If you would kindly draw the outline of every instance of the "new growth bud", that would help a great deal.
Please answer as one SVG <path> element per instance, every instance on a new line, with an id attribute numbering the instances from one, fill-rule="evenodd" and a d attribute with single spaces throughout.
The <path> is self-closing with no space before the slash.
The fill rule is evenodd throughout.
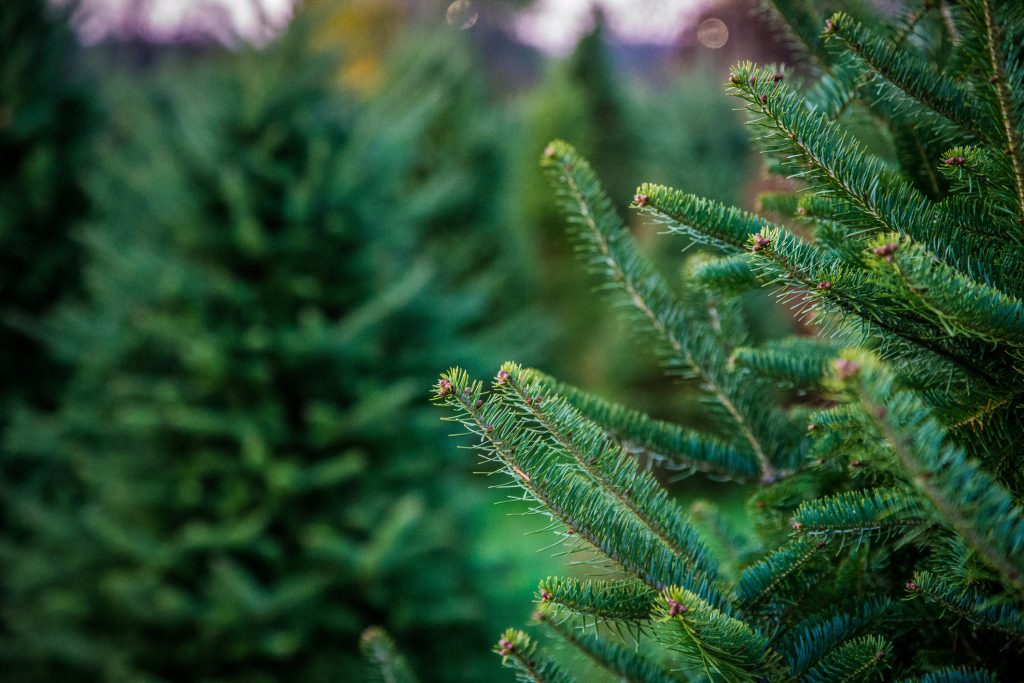
<path id="1" fill-rule="evenodd" d="M 687 612 L 689 607 L 673 599 L 669 598 L 667 601 L 669 608 L 669 616 L 670 618 L 678 616 Z"/>
<path id="2" fill-rule="evenodd" d="M 899 244 L 894 242 L 895 243 L 888 243 L 872 249 L 872 252 L 876 255 L 881 256 L 888 262 L 893 262 L 893 254 L 899 249 Z"/>
<path id="3" fill-rule="evenodd" d="M 768 248 L 772 240 L 761 232 L 759 232 L 754 235 L 754 244 L 751 252 L 756 253 Z"/>
<path id="4" fill-rule="evenodd" d="M 839 380 L 844 381 L 856 375 L 860 368 L 859 364 L 853 361 L 846 359 L 837 359 L 834 364 L 837 376 Z"/>

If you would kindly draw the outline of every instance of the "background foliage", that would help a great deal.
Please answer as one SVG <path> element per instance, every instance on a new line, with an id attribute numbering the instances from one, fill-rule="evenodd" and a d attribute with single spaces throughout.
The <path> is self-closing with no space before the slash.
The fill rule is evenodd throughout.
<path id="1" fill-rule="evenodd" d="M 493 367 L 510 345 L 526 360 L 577 376 L 600 374 L 608 387 L 630 385 L 653 406 L 661 401 L 642 387 L 655 368 L 644 363 L 608 370 L 607 355 L 628 342 L 605 318 L 557 239 L 546 186 L 533 182 L 536 155 L 550 136 L 574 134 L 620 171 L 622 198 L 641 163 L 659 158 L 664 180 L 733 196 L 744 179 L 745 138 L 723 97 L 693 96 L 718 77 L 696 72 L 674 75 L 668 88 L 626 84 L 600 33 L 588 37 L 570 59 L 546 66 L 540 85 L 501 96 L 489 87 L 485 55 L 467 34 L 421 27 L 395 6 L 345 3 L 334 32 L 315 6 L 265 49 L 76 43 L 63 15 L 45 11 L 39 0 L 11 0 L 0 14 L 3 103 L 0 109 L 0 292 L 3 296 L 0 485 L 0 664 L 9 680 L 335 680 L 357 671 L 359 634 L 372 623 L 385 627 L 427 680 L 483 680 L 497 669 L 484 640 L 510 619 L 525 618 L 536 570 L 557 567 L 524 532 L 536 526 L 491 504 L 505 496 L 465 483 L 470 471 L 421 395 L 438 368 L 453 361 L 477 370 Z M 710 155 L 719 163 L 700 177 L 686 171 Z M 363 649 L 390 647 L 371 633 Z"/>

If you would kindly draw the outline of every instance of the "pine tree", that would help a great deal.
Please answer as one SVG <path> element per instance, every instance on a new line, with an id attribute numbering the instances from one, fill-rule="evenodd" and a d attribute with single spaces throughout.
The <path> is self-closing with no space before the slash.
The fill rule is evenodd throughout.
<path id="1" fill-rule="evenodd" d="M 501 182 L 490 108 L 472 59 L 444 36 L 404 52 L 387 89 L 359 106 L 334 90 L 335 63 L 311 50 L 301 20 L 286 37 L 265 49 L 173 61 L 154 74 L 151 88 L 128 76 L 106 94 L 116 115 L 89 180 L 96 213 L 86 231 L 86 301 L 56 314 L 47 328 L 54 347 L 75 369 L 58 410 L 25 416 L 10 429 L 8 444 L 26 457 L 53 461 L 64 477 L 52 491 L 0 488 L 13 530 L 2 539 L 4 606 L 0 658 L 7 680 L 342 680 L 359 669 L 358 634 L 371 623 L 386 626 L 434 680 L 479 680 L 486 655 L 481 599 L 468 591 L 464 498 L 456 495 L 464 467 L 444 454 L 450 443 L 416 389 L 454 348 L 469 365 L 498 360 L 484 352 L 499 338 L 521 339 L 514 296 L 503 297 L 503 323 L 487 323 L 496 292 L 518 271 L 505 254 L 481 265 L 467 257 L 496 240 L 501 220 L 492 213 Z"/>
<path id="2" fill-rule="evenodd" d="M 1015 447 L 1024 441 L 1024 302 L 1024 5 L 1008 0 L 910 3 L 898 17 L 880 16 L 858 2 L 855 14 L 817 15 L 810 2 L 775 2 L 773 12 L 807 57 L 805 80 L 789 69 L 738 64 L 727 85 L 748 110 L 771 170 L 795 180 L 796 191 L 762 197 L 765 217 L 657 184 L 641 184 L 631 206 L 686 245 L 703 244 L 709 252 L 689 262 L 679 287 L 659 273 L 637 247 L 587 161 L 565 142 L 552 142 L 541 159 L 579 254 L 633 329 L 673 375 L 694 378 L 709 403 L 699 430 L 664 422 L 512 362 L 504 364 L 489 386 L 454 368 L 433 389 L 453 420 L 476 439 L 473 448 L 507 478 L 508 485 L 548 518 L 575 558 L 601 569 L 597 578 L 549 578 L 540 583 L 536 619 L 551 636 L 621 680 L 800 681 L 1017 681 L 1024 658 L 1024 471 Z M 652 466 L 754 485 L 743 525 L 705 504 L 688 515 L 657 481 Z M 740 303 L 761 287 L 771 288 L 816 333 L 750 345 Z M 495 648 L 523 681 L 572 681 L 572 677 L 527 634 L 510 629 Z"/>

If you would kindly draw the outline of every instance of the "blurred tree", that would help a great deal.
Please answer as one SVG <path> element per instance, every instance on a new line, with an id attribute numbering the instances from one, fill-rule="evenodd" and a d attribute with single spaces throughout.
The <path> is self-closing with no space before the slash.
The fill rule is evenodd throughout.
<path id="1" fill-rule="evenodd" d="M 48 11 L 44 0 L 6 0 L 0 18 L 0 159 L 0 300 L 0 374 L 3 378 L 0 402 L 0 427 L 15 403 L 52 404 L 60 373 L 32 333 L 39 319 L 62 296 L 78 289 L 79 250 L 70 237 L 71 228 L 83 215 L 88 205 L 79 179 L 87 161 L 89 143 L 95 119 L 93 97 L 76 76 L 78 49 L 61 12 Z"/>
<path id="2" fill-rule="evenodd" d="M 542 83 L 523 98 L 522 146 L 514 161 L 515 184 L 521 191 L 507 198 L 521 225 L 535 232 L 545 258 L 545 300 L 560 323 L 553 364 L 566 377 L 610 394 L 628 390 L 642 408 L 677 417 L 692 395 L 665 387 L 655 361 L 629 351 L 634 341 L 630 331 L 606 314 L 589 279 L 575 267 L 572 247 L 564 241 L 564 217 L 558 212 L 548 184 L 536 171 L 537 160 L 549 139 L 568 139 L 588 156 L 605 179 L 615 207 L 626 207 L 639 177 L 652 177 L 729 201 L 736 201 L 748 175 L 749 147 L 740 121 L 727 97 L 710 87 L 710 76 L 700 71 L 644 75 L 658 83 L 638 83 L 616 65 L 601 12 L 594 16 L 594 29 L 583 37 L 568 60 L 551 63 Z M 639 235 L 659 263 L 675 258 L 679 253 L 649 239 L 652 230 Z"/>
<path id="3" fill-rule="evenodd" d="M 387 87 L 365 106 L 354 106 L 332 95 L 335 62 L 310 55 L 305 27 L 299 26 L 266 51 L 226 55 L 214 65 L 191 61 L 167 67 L 151 93 L 129 79 L 110 92 L 115 128 L 105 138 L 89 185 L 97 213 L 87 232 L 86 305 L 64 309 L 49 326 L 53 345 L 76 369 L 59 411 L 19 418 L 7 441 L 27 457 L 53 457 L 69 474 L 58 492 L 2 489 L 16 529 L 2 544 L 7 635 L 0 651 L 7 680 L 343 680 L 356 669 L 358 633 L 370 623 L 385 625 L 417 666 L 436 680 L 481 680 L 485 609 L 467 585 L 460 468 L 446 458 L 446 431 L 422 405 L 421 387 L 444 361 L 493 366 L 498 337 L 529 347 L 516 298 L 528 296 L 526 274 L 507 253 L 490 248 L 502 234 L 495 195 L 502 187 L 498 135 L 479 75 L 448 35 L 418 40 L 393 63 Z M 497 325 L 482 322 L 499 306 L 503 312 Z"/>

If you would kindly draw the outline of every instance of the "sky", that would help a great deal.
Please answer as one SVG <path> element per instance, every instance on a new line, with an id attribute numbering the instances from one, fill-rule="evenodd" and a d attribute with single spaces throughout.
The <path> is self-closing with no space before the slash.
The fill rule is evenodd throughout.
<path id="1" fill-rule="evenodd" d="M 618 39 L 628 42 L 669 43 L 698 7 L 708 4 L 708 0 L 536 0 L 534 6 L 517 19 L 512 29 L 519 39 L 552 54 L 563 54 L 571 50 L 578 37 L 590 27 L 592 9 L 596 4 L 604 10 L 611 30 Z M 218 26 L 233 25 L 236 34 L 259 43 L 271 37 L 274 26 L 282 26 L 290 16 L 294 0 L 82 0 L 86 11 L 80 24 L 81 35 L 86 42 L 96 42 L 124 27 L 122 21 L 132 8 L 144 8 L 141 13 L 148 18 L 146 32 L 159 38 L 171 38 L 186 26 Z M 260 18 L 260 12 L 269 20 L 270 28 Z M 466 5 L 474 0 L 458 0 Z"/>

